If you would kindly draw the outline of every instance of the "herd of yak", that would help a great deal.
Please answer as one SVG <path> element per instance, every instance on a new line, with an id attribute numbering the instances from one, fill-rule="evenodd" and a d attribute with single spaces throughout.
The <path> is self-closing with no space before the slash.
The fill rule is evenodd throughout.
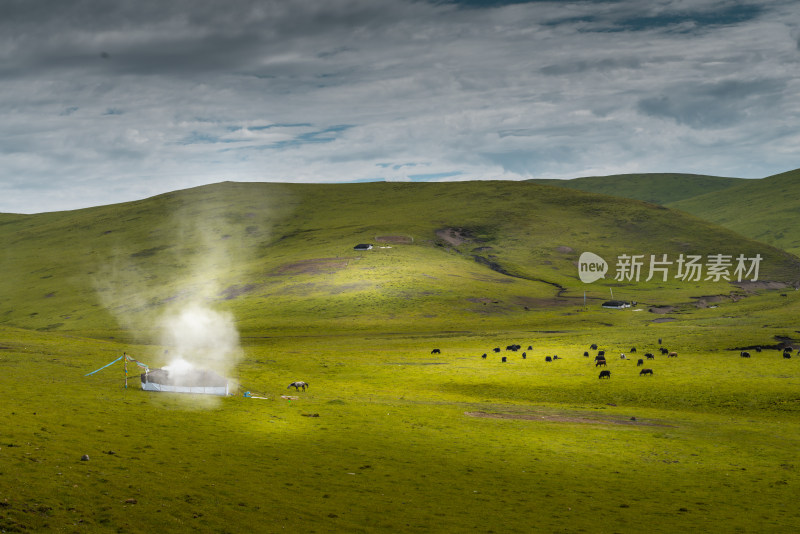
<path id="1" fill-rule="evenodd" d="M 594 359 L 596 367 L 606 367 L 607 363 L 605 350 L 598 350 L 597 344 L 591 344 L 590 349 L 598 352 Z M 663 347 L 658 347 L 661 354 L 671 358 L 678 356 L 677 352 L 669 350 Z M 645 359 L 656 359 L 653 353 L 647 352 L 644 359 L 641 358 L 637 359 L 637 367 L 643 366 Z M 607 369 L 602 369 L 599 374 L 599 379 L 610 379 L 612 373 Z M 790 359 L 793 349 L 790 345 L 783 348 L 783 358 Z M 650 368 L 642 368 L 639 373 L 640 376 L 652 376 L 654 371 Z M 521 345 L 515 344 L 506 347 L 506 351 L 511 351 L 516 352 L 521 350 Z M 545 356 L 545 361 L 548 362 L 559 359 L 559 356 Z M 740 356 L 744 358 L 750 358 L 750 353 L 746 351 L 741 351 Z M 441 354 L 440 349 L 436 348 L 431 351 L 431 354 Z M 637 353 L 636 347 L 632 347 L 628 353 Z M 522 352 L 522 359 L 527 359 L 527 352 Z M 500 353 L 501 349 L 497 347 L 492 350 L 496 353 Z M 589 351 L 583 353 L 583 357 L 590 357 Z M 628 359 L 624 353 L 620 355 L 620 359 Z M 756 352 L 762 352 L 761 347 L 755 347 Z M 501 361 L 506 362 L 508 357 L 502 356 Z M 658 344 L 662 345 L 662 339 L 658 338 Z M 481 358 L 486 359 L 488 355 L 484 353 Z M 533 350 L 533 346 L 528 346 L 527 350 Z"/>

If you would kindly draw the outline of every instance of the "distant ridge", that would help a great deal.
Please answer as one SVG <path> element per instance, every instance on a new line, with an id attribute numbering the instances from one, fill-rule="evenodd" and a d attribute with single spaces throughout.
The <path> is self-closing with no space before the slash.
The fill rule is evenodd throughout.
<path id="1" fill-rule="evenodd" d="M 727 189 L 751 181 L 747 179 L 676 173 L 649 173 L 645 174 L 629 174 L 585 177 L 568 180 L 536 179 L 529 180 L 529 182 L 627 198 L 663 205 L 698 196 Z"/>
<path id="2" fill-rule="evenodd" d="M 653 174 L 632 174 L 588 177 L 565 180 L 534 179 L 529 182 L 644 201 L 683 211 L 734 231 L 742 235 L 784 250 L 795 255 L 800 254 L 800 168 L 760 179 L 746 179 L 675 173 Z"/>
<path id="3" fill-rule="evenodd" d="M 757 180 L 744 180 L 731 187 L 680 200 L 664 203 L 669 207 L 687 212 L 735 231 L 743 235 L 785 250 L 796 255 L 800 253 L 800 168 Z"/>

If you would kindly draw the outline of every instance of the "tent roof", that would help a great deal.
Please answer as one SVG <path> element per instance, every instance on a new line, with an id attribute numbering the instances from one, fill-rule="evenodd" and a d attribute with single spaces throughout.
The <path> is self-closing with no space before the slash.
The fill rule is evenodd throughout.
<path id="1" fill-rule="evenodd" d="M 609 301 L 607 301 L 602 304 L 602 307 L 611 307 L 615 308 L 630 307 L 630 303 L 625 301 L 613 300 Z"/>

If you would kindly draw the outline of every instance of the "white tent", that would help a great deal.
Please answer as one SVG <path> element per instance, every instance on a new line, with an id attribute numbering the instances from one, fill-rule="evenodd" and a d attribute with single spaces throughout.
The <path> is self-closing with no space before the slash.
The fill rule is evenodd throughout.
<path id="1" fill-rule="evenodd" d="M 142 390 L 150 391 L 207 394 L 225 396 L 229 395 L 229 387 L 227 379 L 210 370 L 192 369 L 179 373 L 173 373 L 163 368 L 154 370 L 141 374 Z"/>

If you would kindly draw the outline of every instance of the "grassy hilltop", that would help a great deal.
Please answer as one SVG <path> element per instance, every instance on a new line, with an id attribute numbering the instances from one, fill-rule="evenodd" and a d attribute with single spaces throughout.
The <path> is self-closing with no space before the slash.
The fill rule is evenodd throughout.
<path id="1" fill-rule="evenodd" d="M 68 212 L 5 217 L 0 232 L 6 276 L 0 282 L 0 324 L 45 330 L 80 331 L 139 330 L 166 308 L 191 299 L 201 299 L 233 311 L 244 330 L 317 327 L 372 328 L 389 324 L 400 328 L 463 329 L 463 324 L 518 324 L 531 320 L 524 312 L 559 310 L 565 312 L 581 307 L 585 290 L 595 306 L 614 292 L 620 298 L 651 304 L 680 304 L 702 295 L 727 295 L 740 289 L 726 282 L 645 281 L 646 271 L 639 282 L 614 281 L 614 261 L 620 254 L 664 255 L 675 261 L 680 254 L 763 255 L 759 280 L 794 281 L 800 278 L 795 257 L 687 215 L 635 201 L 518 182 L 473 182 L 469 183 L 308 185 L 226 183 L 167 194 L 141 201 Z M 598 254 L 610 263 L 607 279 L 588 286 L 578 280 L 577 259 L 584 250 Z M 367 253 L 353 251 L 353 245 L 364 242 L 377 246 Z"/>
<path id="2" fill-rule="evenodd" d="M 787 252 L 689 214 L 642 201 L 530 183 L 472 182 L 464 183 L 377 183 L 340 185 L 221 183 L 117 205 L 37 215 L 0 214 L 0 373 L 4 408 L 0 412 L 0 531 L 13 532 L 419 532 L 788 532 L 799 530 L 797 449 L 800 445 L 800 357 L 782 358 L 783 346 L 800 347 L 799 258 Z M 236 396 L 222 397 L 142 392 L 134 369 L 126 390 L 121 362 L 84 377 L 125 353 L 156 368 L 169 362 L 172 345 L 159 334 L 163 314 L 198 303 L 231 316 L 242 339 L 229 375 Z M 622 254 L 762 255 L 759 283 L 678 280 L 615 281 L 615 259 Z M 586 285 L 578 279 L 578 257 L 588 250 L 606 259 L 608 278 Z M 599 380 L 591 343 L 608 352 L 610 379 Z M 639 304 L 630 310 L 607 310 L 599 305 L 613 295 Z M 640 376 L 636 360 L 648 351 L 653 376 Z M 310 382 L 308 391 L 286 390 L 294 379 Z M 669 359 L 656 350 L 661 346 L 679 354 Z M 357 243 L 373 243 L 370 251 L 352 250 Z"/>
<path id="3" fill-rule="evenodd" d="M 786 250 L 796 255 L 800 253 L 800 176 L 800 169 L 757 180 L 748 180 L 728 189 L 713 192 L 671 203 L 670 207 L 693 214 L 752 238 Z"/>
<path id="4" fill-rule="evenodd" d="M 745 179 L 669 173 L 637 174 L 580 178 L 569 180 L 531 180 L 531 182 L 645 201 L 683 211 L 734 231 L 748 237 L 786 250 L 796 255 L 800 252 L 800 219 L 796 216 L 800 208 L 800 169 L 760 179 Z"/>
<path id="5" fill-rule="evenodd" d="M 647 173 L 645 174 L 633 174 L 585 177 L 566 180 L 534 179 L 529 182 L 554 186 L 639 200 L 660 205 L 664 205 L 699 196 L 725 190 L 748 181 L 744 179 L 691 174 L 671 173 Z"/>

